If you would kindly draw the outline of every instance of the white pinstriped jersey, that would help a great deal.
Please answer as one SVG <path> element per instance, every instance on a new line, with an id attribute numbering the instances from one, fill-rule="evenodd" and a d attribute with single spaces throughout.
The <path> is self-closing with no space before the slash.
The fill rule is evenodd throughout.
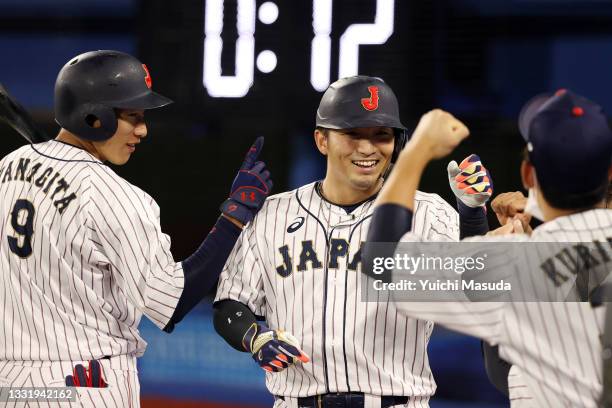
<path id="1" fill-rule="evenodd" d="M 512 381 L 514 386 L 523 384 L 527 386 L 520 406 L 555 407 L 597 407 L 602 388 L 601 359 L 602 346 L 600 338 L 603 331 L 605 307 L 593 308 L 588 302 L 473 302 L 432 302 L 426 303 L 402 302 L 397 304 L 398 311 L 407 316 L 429 319 L 455 330 L 482 338 L 493 345 L 499 344 L 500 356 L 518 368 L 513 374 L 520 375 Z M 473 242 L 495 241 L 522 242 L 596 242 L 609 247 L 612 243 L 612 210 L 596 209 L 558 218 L 546 223 L 534 230 L 530 239 L 523 235 L 509 237 L 505 239 L 481 237 L 469 238 Z M 597 264 L 612 272 L 611 257 L 603 253 L 597 255 Z M 407 234 L 402 241 L 414 241 L 414 234 Z M 514 397 L 520 393 L 515 389 Z"/>
<path id="2" fill-rule="evenodd" d="M 4 402 L 2 408 L 23 408 L 34 407 L 57 408 L 140 408 L 140 388 L 135 356 L 122 355 L 108 359 L 98 359 L 102 373 L 102 377 L 109 386 L 104 388 L 84 387 L 76 387 L 71 390 L 74 401 L 70 402 L 49 399 L 35 403 L 31 401 L 15 402 Z M 73 373 L 76 364 L 82 364 L 87 367 L 88 361 L 0 361 L 0 387 L 20 389 L 27 387 L 48 388 L 65 386 L 65 376 Z"/>
<path id="3" fill-rule="evenodd" d="M 278 373 L 266 373 L 266 384 L 272 394 L 290 397 L 310 396 L 330 392 L 363 392 L 376 395 L 398 395 L 424 397 L 424 401 L 434 393 L 436 386 L 428 364 L 427 345 L 433 326 L 431 322 L 401 317 L 388 299 L 371 299 L 370 303 L 361 300 L 360 279 L 360 248 L 366 237 L 373 210 L 373 200 L 366 201 L 349 214 L 342 208 L 325 201 L 316 190 L 316 182 L 295 190 L 269 197 L 253 222 L 244 230 L 226 264 L 219 283 L 216 300 L 231 299 L 244 303 L 257 315 L 264 316 L 269 326 L 293 333 L 311 359 L 311 363 L 294 365 Z M 418 192 L 416 198 L 416 211 L 413 220 L 413 229 L 429 239 L 459 240 L 458 213 L 437 195 Z"/>
<path id="4" fill-rule="evenodd" d="M 510 404 L 510 408 L 528 408 L 535 407 L 533 399 L 526 384 L 520 368 L 513 364 L 510 368 L 508 376 L 508 388 Z"/>
<path id="5" fill-rule="evenodd" d="M 147 345 L 136 330 L 143 313 L 162 329 L 173 313 L 183 288 L 183 273 L 180 263 L 175 263 L 170 252 L 170 239 L 160 231 L 158 206 L 151 197 L 119 176 L 86 151 L 58 141 L 24 146 L 0 160 L 0 316 L 0 360 L 46 361 L 51 360 L 87 360 L 116 355 L 141 355 Z"/>

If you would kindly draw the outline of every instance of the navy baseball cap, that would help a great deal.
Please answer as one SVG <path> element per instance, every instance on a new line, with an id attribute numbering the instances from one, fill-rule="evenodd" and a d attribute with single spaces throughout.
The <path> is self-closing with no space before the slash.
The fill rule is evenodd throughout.
<path id="1" fill-rule="evenodd" d="M 568 90 L 562 89 L 553 94 L 540 94 L 528 101 L 519 113 L 519 130 L 526 142 L 530 161 L 535 168 L 539 185 L 546 198 L 555 206 L 562 208 L 574 208 L 593 205 L 603 199 L 608 185 L 608 172 L 612 162 L 612 132 L 609 127 L 607 118 L 598 104 Z"/>

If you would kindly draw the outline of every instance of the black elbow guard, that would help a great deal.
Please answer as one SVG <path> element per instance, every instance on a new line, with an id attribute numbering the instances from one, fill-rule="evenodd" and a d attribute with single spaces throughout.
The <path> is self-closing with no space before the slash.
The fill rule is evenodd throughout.
<path id="1" fill-rule="evenodd" d="M 244 335 L 247 331 L 257 320 L 255 315 L 247 306 L 240 302 L 233 300 L 223 300 L 215 303 L 214 308 L 214 314 L 213 321 L 214 327 L 218 334 L 222 337 L 235 349 L 239 351 L 245 352 L 242 342 Z"/>

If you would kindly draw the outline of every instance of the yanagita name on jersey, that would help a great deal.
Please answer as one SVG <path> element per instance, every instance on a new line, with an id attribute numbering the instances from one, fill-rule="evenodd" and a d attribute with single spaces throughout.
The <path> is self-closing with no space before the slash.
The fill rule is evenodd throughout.
<path id="1" fill-rule="evenodd" d="M 9 182 L 24 181 L 33 184 L 41 189 L 46 194 L 50 193 L 49 197 L 60 214 L 64 211 L 69 204 L 76 198 L 76 194 L 73 192 L 69 194 L 68 190 L 70 186 L 58 171 L 56 171 L 50 166 L 41 171 L 41 164 L 26 158 L 20 158 L 18 163 L 9 162 L 6 166 L 0 169 L 0 183 L 4 184 Z"/>
<path id="2" fill-rule="evenodd" d="M 378 291 L 382 291 L 386 290 L 393 291 L 433 291 L 440 292 L 463 291 L 467 290 L 474 291 L 509 291 L 512 289 L 510 283 L 503 280 L 492 282 L 482 282 L 471 279 L 467 280 L 461 279 L 437 280 L 421 279 L 411 280 L 403 279 L 396 282 L 385 282 L 382 280 L 375 280 L 373 283 L 373 288 Z"/>

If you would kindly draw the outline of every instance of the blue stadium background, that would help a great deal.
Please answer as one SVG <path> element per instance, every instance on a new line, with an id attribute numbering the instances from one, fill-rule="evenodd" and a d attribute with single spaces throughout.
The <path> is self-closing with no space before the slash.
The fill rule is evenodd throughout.
<path id="1" fill-rule="evenodd" d="M 313 146 L 311 135 L 318 94 L 308 84 L 308 46 L 312 38 L 312 2 L 306 1 L 275 0 L 281 10 L 278 31 L 258 25 L 258 41 L 279 51 L 279 73 L 267 76 L 257 73 L 251 94 L 240 100 L 221 100 L 208 97 L 202 85 L 202 11 L 205 0 L 164 1 L 153 0 L 0 0 L 0 80 L 31 112 L 44 129 L 52 134 L 58 130 L 53 120 L 53 84 L 58 70 L 72 56 L 92 49 L 115 49 L 135 54 L 150 66 L 156 90 L 178 101 L 170 109 L 148 116 L 150 136 L 132 161 L 115 171 L 153 195 L 162 208 L 162 227 L 172 238 L 176 260 L 191 254 L 213 224 L 243 153 L 254 136 L 266 135 L 265 158 L 274 175 L 276 193 L 322 177 L 325 164 Z M 612 65 L 612 1 L 580 0 L 396 0 L 396 32 L 385 45 L 362 47 L 361 72 L 383 76 L 398 92 L 404 123 L 413 124 L 423 112 L 438 106 L 449 110 L 468 122 L 473 136 L 458 150 L 456 159 L 475 151 L 483 157 L 493 175 L 497 192 L 521 189 L 517 170 L 522 144 L 514 122 L 522 103 L 535 93 L 567 87 L 594 98 L 609 112 L 612 107 L 612 93 L 608 84 Z M 139 365 L 144 407 L 270 407 L 271 398 L 265 389 L 263 373 L 246 354 L 233 351 L 212 329 L 210 296 L 168 336 L 143 318 L 140 329 L 149 346 Z M 479 341 L 436 328 L 428 350 L 439 389 L 430 406 L 440 408 L 509 406 L 501 394 L 490 385 L 484 373 Z M 375 0 L 334 0 L 334 14 L 338 27 L 331 35 L 335 42 L 346 25 L 371 20 Z M 438 193 L 453 203 L 445 178 L 445 163 L 434 163 L 425 174 L 422 189 Z M 0 157 L 24 143 L 6 126 L 0 125 Z M 232 72 L 234 31 L 229 30 L 222 62 L 224 72 Z M 226 0 L 226 23 L 230 26 L 237 0 Z"/>

